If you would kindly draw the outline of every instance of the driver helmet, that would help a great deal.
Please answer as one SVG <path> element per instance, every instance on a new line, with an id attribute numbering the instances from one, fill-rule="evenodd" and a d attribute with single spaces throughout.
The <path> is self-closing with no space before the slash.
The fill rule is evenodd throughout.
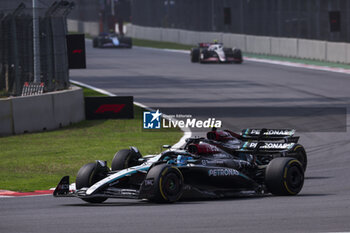
<path id="1" fill-rule="evenodd" d="M 192 157 L 185 156 L 181 155 L 178 155 L 177 158 L 177 164 L 181 166 L 182 165 L 186 165 L 188 160 L 192 159 Z"/>

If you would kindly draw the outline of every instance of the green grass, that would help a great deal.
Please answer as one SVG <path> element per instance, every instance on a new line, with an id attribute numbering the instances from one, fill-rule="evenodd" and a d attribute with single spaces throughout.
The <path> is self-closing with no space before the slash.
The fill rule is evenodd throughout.
<path id="1" fill-rule="evenodd" d="M 92 97 L 107 96 L 105 95 L 100 93 L 84 87 L 78 86 L 80 87 L 83 89 L 84 96 L 87 97 Z M 77 86 L 79 85 L 75 85 Z"/>
<path id="2" fill-rule="evenodd" d="M 284 61 L 296 63 L 307 64 L 319 66 L 324 66 L 340 68 L 350 69 L 350 65 L 346 64 L 330 62 L 322 61 L 307 59 L 296 58 L 279 56 L 271 55 L 265 55 L 249 53 L 244 53 L 244 56 L 248 57 L 264 59 L 282 61 Z"/>
<path id="3" fill-rule="evenodd" d="M 163 48 L 169 49 L 188 50 L 195 46 L 191 45 L 187 45 L 175 43 L 169 42 L 164 42 L 148 40 L 140 39 L 133 38 L 133 44 L 134 46 L 147 47 L 156 48 L 160 48 L 165 49 Z"/>
<path id="4" fill-rule="evenodd" d="M 71 175 L 71 181 L 74 182 L 77 172 L 82 165 L 89 162 L 93 162 L 97 159 L 106 161 L 110 164 L 115 153 L 119 150 L 134 146 L 138 147 L 143 155 L 160 153 L 162 144 L 175 144 L 183 134 L 179 129 L 164 130 L 149 132 L 142 130 L 142 115 L 143 109 L 135 106 L 134 109 L 135 115 L 135 119 L 118 120 L 104 120 L 84 121 L 58 130 L 46 132 L 20 135 L 5 137 L 0 138 L 0 189 L 22 191 L 45 190 L 56 186 L 62 176 L 67 175 Z M 95 96 L 101 95 L 88 89 L 84 88 L 84 95 Z"/>
<path id="5" fill-rule="evenodd" d="M 0 98 L 7 98 L 9 95 L 5 90 L 0 90 Z"/>

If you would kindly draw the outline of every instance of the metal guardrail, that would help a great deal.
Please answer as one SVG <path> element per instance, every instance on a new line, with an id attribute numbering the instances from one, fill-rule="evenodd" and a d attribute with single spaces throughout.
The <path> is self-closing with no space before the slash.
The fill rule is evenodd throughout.
<path id="1" fill-rule="evenodd" d="M 33 82 L 34 77 L 33 64 L 33 9 L 25 6 L 22 2 L 17 8 L 10 12 L 0 12 L 0 91 L 13 96 L 18 96 L 22 94 L 23 85 L 27 82 Z M 74 3 L 66 1 L 56 1 L 48 9 L 36 9 L 39 16 L 40 36 L 40 61 L 41 65 L 40 70 L 40 82 L 44 83 L 44 92 L 66 89 L 69 85 L 69 79 L 66 40 L 67 29 L 66 20 L 67 16 L 74 6 Z"/>

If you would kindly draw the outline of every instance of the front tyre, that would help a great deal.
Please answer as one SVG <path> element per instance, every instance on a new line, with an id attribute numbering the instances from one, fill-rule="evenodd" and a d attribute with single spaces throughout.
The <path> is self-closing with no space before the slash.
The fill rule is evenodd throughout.
<path id="1" fill-rule="evenodd" d="M 86 187 L 88 188 L 92 186 L 92 185 L 106 177 L 106 171 L 99 171 L 97 168 L 97 163 L 89 163 L 80 168 L 78 172 L 76 179 L 76 186 L 77 190 Z M 94 197 L 92 198 L 82 198 L 82 201 L 83 200 L 90 203 L 100 203 L 104 202 L 107 198 L 103 197 Z"/>
<path id="2" fill-rule="evenodd" d="M 126 48 L 132 48 L 132 38 L 130 37 L 120 37 L 118 38 L 120 42 L 121 43 L 126 45 L 125 49 Z"/>
<path id="3" fill-rule="evenodd" d="M 113 159 L 112 162 L 112 166 L 111 164 L 112 171 L 121 170 L 131 167 L 135 166 L 140 165 L 140 162 L 137 160 L 142 157 L 141 156 L 139 153 L 135 153 L 133 150 L 129 149 L 122 149 L 115 154 Z"/>
<path id="4" fill-rule="evenodd" d="M 180 199 L 183 193 L 183 189 L 184 181 L 181 171 L 177 168 L 166 164 L 161 164 L 155 166 L 151 168 L 147 175 L 146 180 L 153 180 L 154 182 L 153 190 L 153 194 L 151 198 L 149 198 L 151 201 L 161 203 L 170 203 L 175 202 Z"/>
<path id="5" fill-rule="evenodd" d="M 243 58 L 241 50 L 237 48 L 233 48 L 232 51 L 233 49 L 233 53 L 234 63 L 239 64 L 241 64 L 243 62 Z"/>
<path id="6" fill-rule="evenodd" d="M 301 190 L 303 186 L 304 180 L 304 170 L 301 163 L 297 159 L 285 157 L 280 157 L 272 160 L 268 165 L 265 172 L 265 182 L 268 189 L 272 194 L 277 195 L 297 195 Z"/>
<path id="7" fill-rule="evenodd" d="M 95 38 L 93 40 L 92 46 L 93 44 L 93 48 L 97 48 L 98 46 L 98 40 L 99 39 Z"/>

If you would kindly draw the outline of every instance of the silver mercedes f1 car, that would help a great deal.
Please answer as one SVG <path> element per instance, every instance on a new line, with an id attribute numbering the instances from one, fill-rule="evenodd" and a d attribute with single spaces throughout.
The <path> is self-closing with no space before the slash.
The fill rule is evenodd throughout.
<path id="1" fill-rule="evenodd" d="M 277 195 L 296 195 L 301 191 L 304 181 L 304 171 L 303 164 L 291 154 L 287 153 L 291 146 L 291 142 L 284 142 L 272 141 L 268 143 L 269 148 L 280 148 L 280 154 L 272 157 L 264 163 L 258 163 L 257 151 L 247 150 L 246 142 L 242 148 L 237 148 L 238 153 L 231 153 L 224 147 L 200 138 L 189 138 L 183 149 L 171 149 L 167 146 L 165 151 L 159 154 L 143 156 L 135 147 L 118 151 L 113 158 L 111 168 L 107 167 L 107 162 L 99 160 L 95 162 L 84 165 L 78 172 L 75 185 L 70 185 L 69 176 L 63 177 L 52 194 L 56 197 L 77 197 L 87 202 L 94 203 L 100 203 L 109 198 L 122 198 L 145 199 L 155 202 L 174 202 L 180 199 L 192 198 L 218 198 L 239 195 L 264 195 L 270 193 Z M 257 149 L 267 146 L 266 142 Z M 249 135 L 256 137 L 250 131 Z"/>

